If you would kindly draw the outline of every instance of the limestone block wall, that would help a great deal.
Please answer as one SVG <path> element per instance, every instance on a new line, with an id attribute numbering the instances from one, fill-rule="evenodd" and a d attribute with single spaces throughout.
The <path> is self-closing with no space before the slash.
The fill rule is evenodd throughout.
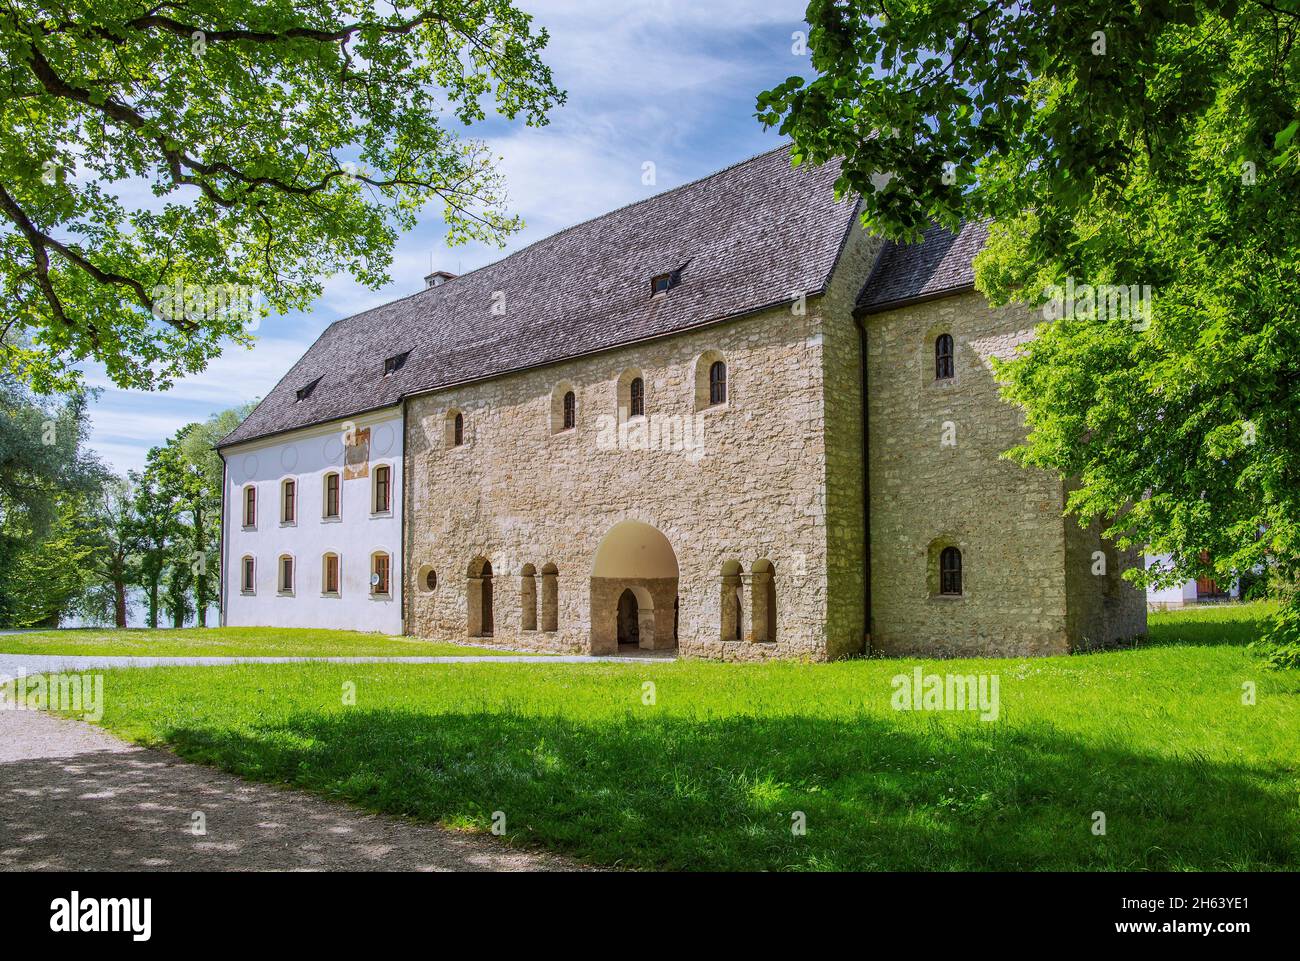
<path id="1" fill-rule="evenodd" d="M 980 293 L 971 292 L 868 316 L 872 571 L 873 583 L 873 650 L 889 654 L 922 654 L 935 656 L 1052 654 L 1069 652 L 1071 635 L 1065 572 L 1066 538 L 1061 480 L 1045 472 L 1023 468 L 999 456 L 1024 437 L 1021 413 L 999 397 L 990 359 L 1009 356 L 1031 336 L 1035 318 L 1021 307 L 991 308 Z M 939 594 L 938 557 L 945 546 L 957 546 L 963 557 L 963 594 L 957 598 Z M 934 338 L 946 331 L 955 339 L 955 378 L 935 381 Z"/>
<path id="2" fill-rule="evenodd" d="M 883 245 L 881 238 L 867 233 L 856 219 L 822 303 L 822 325 L 825 392 L 823 398 L 827 453 L 825 466 L 828 557 L 827 635 L 828 653 L 832 658 L 863 654 L 866 646 L 865 593 L 866 563 L 863 481 L 861 349 L 858 327 L 852 316 L 853 306 Z"/>
<path id="3" fill-rule="evenodd" d="M 873 605 L 872 648 L 883 653 L 944 656 L 1057 654 L 1094 649 L 1146 632 L 1144 596 L 1120 575 L 1142 559 L 1135 552 L 1121 552 L 1100 535 L 1100 523 L 1082 529 L 1075 518 L 1063 516 L 1067 486 L 1053 474 L 1018 466 L 999 456 L 1024 438 L 1021 412 L 1000 398 L 991 360 L 1010 356 L 1032 335 L 1037 316 L 1017 305 L 994 310 L 979 293 L 972 292 L 868 316 Z M 939 590 L 938 554 L 949 545 L 962 551 L 962 595 L 944 597 Z M 954 337 L 954 378 L 935 380 L 935 339 L 944 332 Z"/>
<path id="4" fill-rule="evenodd" d="M 1067 549 L 1065 571 L 1067 590 L 1067 627 L 1072 651 L 1086 651 L 1102 648 L 1146 634 L 1146 593 L 1123 578 L 1122 572 L 1143 563 L 1143 554 L 1136 550 L 1121 551 L 1101 535 L 1102 523 L 1095 521 L 1087 527 L 1081 527 L 1075 517 L 1065 519 Z"/>
<path id="5" fill-rule="evenodd" d="M 678 565 L 678 639 L 681 653 L 718 657 L 826 656 L 827 625 L 824 365 L 820 302 L 814 298 L 801 315 L 787 306 L 690 332 L 531 371 L 410 398 L 407 411 L 407 630 L 417 636 L 454 640 L 468 635 L 467 581 L 476 558 L 492 564 L 494 643 L 527 649 L 589 651 L 592 645 L 592 566 L 603 537 L 620 521 L 648 523 L 668 539 Z M 758 561 L 771 561 L 775 599 L 775 641 L 756 643 L 747 598 L 741 640 L 722 639 L 723 566 L 737 560 L 746 592 Z M 538 572 L 554 564 L 557 589 L 555 630 L 526 630 L 520 578 L 527 564 Z M 719 356 L 728 364 L 728 399 L 725 405 L 707 408 L 707 365 Z M 599 608 L 597 647 L 607 647 L 619 592 L 610 589 Z M 635 375 L 644 379 L 645 418 L 630 418 L 626 390 Z M 562 430 L 563 392 L 576 394 L 576 426 Z M 463 418 L 464 445 L 449 447 L 450 425 L 457 411 Z M 655 597 L 656 615 L 662 614 L 668 598 Z"/>

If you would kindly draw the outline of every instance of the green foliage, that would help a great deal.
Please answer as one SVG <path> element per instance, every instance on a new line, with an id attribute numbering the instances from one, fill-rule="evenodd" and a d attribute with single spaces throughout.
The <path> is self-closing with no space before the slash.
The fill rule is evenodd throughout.
<path id="1" fill-rule="evenodd" d="M 152 540 L 142 559 L 150 578 L 145 582 L 151 591 L 162 588 L 162 603 L 174 626 L 180 626 L 193 613 L 201 626 L 205 626 L 209 605 L 218 599 L 220 561 L 219 554 L 223 464 L 214 445 L 237 427 L 255 405 L 249 404 L 214 415 L 206 421 L 188 424 L 162 446 L 150 450 L 140 493 L 147 501 L 137 505 L 136 512 L 150 528 Z M 157 606 L 153 606 L 151 618 L 156 617 Z M 152 580 L 156 570 L 160 581 Z"/>
<path id="2" fill-rule="evenodd" d="M 86 562 L 88 569 L 88 583 L 76 602 L 76 611 L 92 621 L 125 627 L 129 619 L 131 606 L 128 589 L 138 582 L 137 558 L 139 550 L 138 519 L 135 513 L 135 494 L 129 482 L 118 477 L 107 477 L 97 493 L 79 502 L 82 540 L 90 549 Z"/>
<path id="3" fill-rule="evenodd" d="M 1125 573 L 1134 581 L 1164 584 L 1206 574 L 1228 582 L 1240 573 L 1269 569 L 1286 584 L 1300 577 L 1300 231 L 1300 120 L 1300 7 L 1252 0 L 1191 0 L 1120 6 L 1098 0 L 1050 4 L 985 5 L 974 0 L 922 0 L 888 5 L 813 0 L 808 9 L 816 80 L 793 79 L 759 97 L 759 116 L 794 137 L 799 155 L 815 162 L 844 157 L 840 188 L 863 192 L 865 221 L 893 237 L 914 238 L 933 220 L 953 227 L 962 219 L 993 218 L 991 242 L 977 260 L 977 283 L 995 305 L 1012 301 L 1051 308 L 1055 284 L 1150 287 L 1150 311 L 1047 312 L 1033 342 L 1000 370 L 1006 396 L 1024 408 L 1030 433 L 1016 460 L 1079 479 L 1067 505 L 1084 523 L 1101 516 L 1118 542 L 1173 556 L 1171 568 Z M 895 175 L 882 190 L 871 179 L 879 170 Z"/>
<path id="4" fill-rule="evenodd" d="M 395 239 L 430 202 L 441 204 L 450 242 L 503 240 L 520 222 L 506 212 L 503 183 L 485 142 L 460 136 L 454 128 L 483 120 L 489 102 L 498 114 L 539 126 L 563 96 L 539 56 L 549 38 L 507 0 L 418 0 L 379 7 L 365 0 L 310 3 L 296 0 L 218 0 L 150 8 L 119 0 L 14 0 L 0 9 L 0 291 L 9 307 L 8 329 L 24 339 L 0 358 L 5 368 L 43 392 L 75 381 L 80 361 L 94 357 L 120 387 L 152 388 L 201 369 L 228 342 L 248 344 L 263 312 L 304 307 L 320 295 L 322 278 L 343 271 L 370 286 L 385 284 Z"/>
<path id="5" fill-rule="evenodd" d="M 89 550 L 81 521 L 83 501 L 94 494 L 108 473 L 84 443 L 89 430 L 84 394 L 39 399 L 9 378 L 0 376 L 0 626 L 55 625 L 70 609 L 89 576 L 82 563 Z"/>
<path id="6" fill-rule="evenodd" d="M 83 499 L 79 497 L 56 498 L 55 517 L 43 537 L 22 542 L 12 552 L 3 579 L 5 625 L 15 627 L 57 627 L 61 619 L 78 608 L 80 599 L 94 584 L 92 565 L 95 546 L 87 535 L 82 513 Z"/>
<path id="7" fill-rule="evenodd" d="M 1269 666 L 1280 669 L 1300 669 L 1300 605 L 1293 602 L 1283 608 L 1275 619 L 1269 631 L 1257 641 L 1251 645 Z"/>

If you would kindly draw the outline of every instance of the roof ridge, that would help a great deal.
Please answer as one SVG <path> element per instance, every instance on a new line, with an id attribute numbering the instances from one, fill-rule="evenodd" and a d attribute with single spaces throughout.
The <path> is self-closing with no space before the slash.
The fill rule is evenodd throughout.
<path id="1" fill-rule="evenodd" d="M 426 294 L 433 290 L 441 290 L 456 281 L 504 263 L 526 252 L 539 245 L 582 227 L 642 204 L 648 203 L 709 180 L 740 167 L 792 146 L 794 141 L 787 140 L 776 147 L 755 154 L 712 172 L 638 200 L 632 201 L 557 230 L 495 260 L 460 274 L 435 287 L 421 289 L 348 316 L 337 318 L 328 325 L 326 329 L 347 320 L 357 318 L 384 307 Z"/>
<path id="2" fill-rule="evenodd" d="M 396 403 L 407 395 L 567 360 L 698 327 L 777 303 L 792 289 L 821 292 L 843 256 L 858 204 L 832 193 L 838 165 L 791 164 L 792 144 L 786 141 L 717 170 L 570 225 L 435 288 L 424 288 L 328 323 L 242 425 L 221 441 L 224 446 Z M 642 288 L 647 260 L 701 258 L 676 296 L 654 299 Z M 490 320 L 480 300 L 492 286 L 517 290 L 507 320 Z M 400 375 L 378 380 L 379 361 L 399 348 L 415 350 Z M 323 372 L 328 392 L 296 404 L 292 388 Z M 550 321 L 546 325 L 527 322 L 532 316 Z"/>

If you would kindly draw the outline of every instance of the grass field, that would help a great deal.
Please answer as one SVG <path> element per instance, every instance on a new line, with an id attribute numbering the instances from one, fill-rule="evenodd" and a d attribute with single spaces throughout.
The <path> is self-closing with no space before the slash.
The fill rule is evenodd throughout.
<path id="1" fill-rule="evenodd" d="M 283 628 L 226 628 L 157 629 L 83 629 L 0 635 L 0 653 L 79 655 L 162 656 L 267 656 L 290 657 L 382 656 L 389 657 L 473 655 L 501 655 L 509 652 L 402 637 L 351 631 Z"/>
<path id="2" fill-rule="evenodd" d="M 1137 649 L 1058 658 L 921 662 L 925 671 L 998 675 L 1000 716 L 991 723 L 965 712 L 904 712 L 891 709 L 891 679 L 919 662 L 903 660 L 746 665 L 699 662 L 568 665 L 295 665 L 109 672 L 103 725 L 138 742 L 166 744 L 185 758 L 221 766 L 249 778 L 296 786 L 379 810 L 483 831 L 499 810 L 515 843 L 546 846 L 601 864 L 645 868 L 728 869 L 1110 869 L 1127 870 L 1296 869 L 1300 864 L 1300 672 L 1265 672 L 1242 647 L 1257 634 L 1263 609 L 1257 606 L 1152 616 L 1152 644 Z M 343 706 L 339 692 L 347 681 L 356 683 L 356 706 Z M 1242 704 L 1244 682 L 1255 684 L 1256 704 Z M 1094 812 L 1105 812 L 1106 833 L 1094 835 Z M 798 811 L 806 820 L 806 835 L 791 830 Z"/>

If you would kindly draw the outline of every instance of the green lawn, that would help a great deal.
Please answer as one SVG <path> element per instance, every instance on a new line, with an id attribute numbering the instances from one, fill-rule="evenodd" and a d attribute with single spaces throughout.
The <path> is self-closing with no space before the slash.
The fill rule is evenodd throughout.
<path id="1" fill-rule="evenodd" d="M 893 711 L 891 678 L 919 663 L 905 660 L 747 665 L 700 662 L 574 665 L 297 665 L 109 672 L 104 726 L 140 742 L 168 744 L 184 758 L 219 765 L 248 778 L 289 784 L 379 810 L 483 831 L 500 810 L 514 842 L 554 848 L 602 864 L 645 868 L 730 869 L 1297 869 L 1300 858 L 1300 672 L 1265 672 L 1241 646 L 1257 633 L 1261 607 L 1153 616 L 1149 647 L 1072 657 L 924 662 L 934 673 L 996 673 L 1000 679 L 1000 717 L 989 723 L 967 713 Z M 356 684 L 356 706 L 343 706 L 340 692 L 348 681 Z M 1092 834 L 1095 811 L 1106 813 L 1106 835 Z M 793 812 L 806 816 L 806 835 L 791 832 Z M 1241 703 L 1246 680 L 1256 684 L 1256 704 Z M 654 705 L 643 704 L 644 682 L 655 683 Z"/>
<path id="2" fill-rule="evenodd" d="M 402 637 L 352 631 L 285 628 L 217 628 L 159 629 L 88 629 L 62 630 L 0 636 L 0 653 L 79 655 L 162 656 L 267 656 L 290 657 L 378 656 L 391 657 L 474 655 L 501 655 L 509 652 Z"/>

